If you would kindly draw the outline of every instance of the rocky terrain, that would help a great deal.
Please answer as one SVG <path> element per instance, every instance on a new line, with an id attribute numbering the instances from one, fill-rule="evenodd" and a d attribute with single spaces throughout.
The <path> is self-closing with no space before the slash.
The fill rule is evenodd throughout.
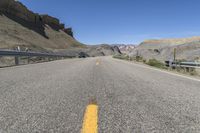
<path id="1" fill-rule="evenodd" d="M 21 3 L 17 1 L 13 0 L 0 0 L 0 49 L 16 49 L 17 46 L 20 46 L 22 50 L 27 48 L 32 51 L 49 52 L 68 52 L 65 54 L 70 54 L 75 56 L 79 56 L 80 54 L 84 54 L 88 56 L 110 55 L 120 51 L 113 46 L 104 45 L 90 46 L 81 43 L 74 38 L 72 28 L 68 27 L 61 23 L 57 18 L 47 15 L 43 15 L 33 12 L 28 9 Z"/>
<path id="2" fill-rule="evenodd" d="M 125 54 L 129 54 L 131 52 L 135 49 L 136 45 L 130 44 L 116 44 L 117 47 L 118 45 L 119 50 L 123 53 Z M 114 43 L 114 45 L 115 45 L 115 44 Z"/>
<path id="3" fill-rule="evenodd" d="M 58 52 L 65 54 L 66 56 L 66 54 L 71 56 L 82 57 L 91 57 L 102 56 L 106 56 L 118 54 L 121 54 L 121 52 L 117 46 L 111 46 L 107 44 L 101 44 L 99 45 L 87 45 L 83 48 L 70 48 L 62 50 L 61 50 Z"/>
<path id="4" fill-rule="evenodd" d="M 182 60 L 199 60 L 200 58 L 200 37 L 190 37 L 192 38 L 187 38 L 169 39 L 151 40 L 147 40 L 143 42 L 137 47 L 136 47 L 132 53 L 132 56 L 138 55 L 141 56 L 146 59 L 150 59 L 154 58 L 159 60 L 162 61 L 168 60 L 172 60 L 173 58 L 174 49 L 176 49 L 177 52 L 176 53 L 177 59 Z"/>
<path id="5" fill-rule="evenodd" d="M 34 13 L 26 8 L 22 3 L 14 1 L 15 0 L 1 0 L 0 3 L 0 48 L 7 49 L 13 49 L 17 46 L 20 46 L 22 48 L 28 47 L 30 49 L 34 51 L 53 51 L 56 49 L 65 49 L 69 47 L 80 47 L 84 46 L 73 38 L 73 33 L 71 28 L 65 28 L 65 25 L 61 23 L 60 22 L 57 18 L 52 17 L 48 15 L 42 15 L 35 13 Z"/>

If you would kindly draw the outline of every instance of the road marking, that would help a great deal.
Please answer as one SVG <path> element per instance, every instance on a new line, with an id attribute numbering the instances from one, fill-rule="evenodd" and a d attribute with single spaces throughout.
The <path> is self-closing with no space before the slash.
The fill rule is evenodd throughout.
<path id="1" fill-rule="evenodd" d="M 100 63 L 100 61 L 98 59 L 96 62 L 96 65 L 99 65 Z"/>
<path id="2" fill-rule="evenodd" d="M 97 125 L 98 121 L 98 106 L 95 104 L 89 104 L 86 109 L 84 116 L 83 124 L 81 133 L 98 133 L 98 123 Z"/>
<path id="3" fill-rule="evenodd" d="M 161 72 L 167 74 L 175 76 L 180 77 L 187 79 L 188 79 L 200 82 L 200 79 L 195 78 L 183 75 L 175 73 L 173 73 L 169 71 L 162 70 L 157 68 L 154 68 L 150 66 L 146 66 L 141 64 L 137 64 L 133 62 L 129 62 L 121 60 L 116 59 L 116 60 L 124 62 L 130 64 L 140 67 L 153 70 Z"/>

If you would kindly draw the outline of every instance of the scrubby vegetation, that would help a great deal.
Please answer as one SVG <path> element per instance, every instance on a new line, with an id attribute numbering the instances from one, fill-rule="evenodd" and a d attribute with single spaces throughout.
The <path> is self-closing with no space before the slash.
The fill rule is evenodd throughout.
<path id="1" fill-rule="evenodd" d="M 141 62 L 150 66 L 151 66 L 162 69 L 168 69 L 169 71 L 173 71 L 189 75 L 198 75 L 198 73 L 195 68 L 189 68 L 177 66 L 178 67 L 167 67 L 166 64 L 160 61 L 155 59 L 151 59 L 147 60 L 140 56 L 130 57 L 128 55 L 124 54 L 120 54 L 118 55 L 114 55 L 113 58 L 115 58 L 119 59 L 132 61 Z M 177 62 L 180 62 L 185 61 L 187 60 L 177 60 Z"/>
<path id="2" fill-rule="evenodd" d="M 172 70 L 178 72 L 185 74 L 192 75 L 198 75 L 198 73 L 195 68 L 191 68 L 187 67 L 188 68 L 182 67 L 175 67 L 177 68 L 173 68 Z"/>
<path id="3" fill-rule="evenodd" d="M 161 62 L 155 59 L 151 59 L 147 62 L 145 63 L 147 64 L 154 67 L 165 69 L 167 69 L 167 68 L 164 63 Z"/>
<path id="4" fill-rule="evenodd" d="M 129 55 L 121 54 L 116 54 L 118 55 L 113 55 L 113 59 L 114 58 L 125 60 L 131 60 L 132 62 L 133 58 L 128 56 Z"/>
<path id="5" fill-rule="evenodd" d="M 119 59 L 132 61 L 143 62 L 145 63 L 146 61 L 147 60 L 143 59 L 144 58 L 140 56 L 132 57 L 127 56 L 129 55 L 123 54 L 117 54 L 119 55 L 114 55 L 113 58 L 115 58 Z"/>
<path id="6" fill-rule="evenodd" d="M 137 62 L 143 62 L 143 57 L 141 56 L 136 56 L 135 59 Z"/>

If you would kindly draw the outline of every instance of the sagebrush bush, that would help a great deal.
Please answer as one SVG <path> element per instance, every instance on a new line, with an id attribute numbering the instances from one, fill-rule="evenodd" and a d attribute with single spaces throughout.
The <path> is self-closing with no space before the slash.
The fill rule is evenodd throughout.
<path id="1" fill-rule="evenodd" d="M 149 66 L 153 66 L 159 68 L 166 69 L 166 68 L 165 64 L 155 59 L 151 59 L 145 64 L 151 65 Z"/>
<path id="2" fill-rule="evenodd" d="M 117 54 L 119 55 L 114 55 L 113 58 L 122 59 L 123 60 L 127 60 L 131 59 L 132 61 L 132 58 L 129 58 L 129 56 L 122 54 Z"/>

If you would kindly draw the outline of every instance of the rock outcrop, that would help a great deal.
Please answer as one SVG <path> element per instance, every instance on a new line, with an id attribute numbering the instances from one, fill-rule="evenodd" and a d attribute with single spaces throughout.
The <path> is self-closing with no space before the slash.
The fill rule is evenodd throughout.
<path id="1" fill-rule="evenodd" d="M 46 25 L 48 25 L 53 29 L 59 31 L 59 30 L 68 31 L 64 33 L 66 33 L 71 36 L 73 37 L 73 33 L 71 28 L 65 28 L 65 25 L 61 23 L 60 23 L 59 19 L 53 17 L 48 15 L 42 15 L 35 13 L 34 13 L 26 8 L 22 3 L 14 0 L 1 0 L 0 3 L 0 13 L 5 15 L 26 26 L 26 28 L 28 24 L 29 26 L 28 28 L 36 26 L 40 29 L 44 29 L 45 28 L 40 28 Z M 30 23 L 25 25 L 26 21 L 28 23 Z"/>
<path id="2" fill-rule="evenodd" d="M 24 48 L 28 48 L 35 51 L 55 51 L 61 49 L 65 49 L 71 47 L 84 47 L 84 45 L 79 42 L 73 37 L 73 33 L 72 28 L 66 28 L 64 24 L 60 23 L 59 19 L 56 18 L 48 15 L 41 15 L 37 13 L 35 13 L 31 11 L 25 6 L 20 2 L 13 0 L 0 0 L 0 48 L 7 49 L 14 49 L 18 46 L 19 46 L 23 49 Z"/>
<path id="3" fill-rule="evenodd" d="M 64 32 L 73 37 L 73 33 L 72 28 L 64 28 Z"/>
<path id="4" fill-rule="evenodd" d="M 1 0 L 0 3 L 0 12 L 3 13 L 12 15 L 20 18 L 26 21 L 30 22 L 34 22 L 35 20 L 35 16 L 37 16 L 37 14 L 35 14 L 27 9 L 23 4 L 17 1 L 11 0 Z"/>

